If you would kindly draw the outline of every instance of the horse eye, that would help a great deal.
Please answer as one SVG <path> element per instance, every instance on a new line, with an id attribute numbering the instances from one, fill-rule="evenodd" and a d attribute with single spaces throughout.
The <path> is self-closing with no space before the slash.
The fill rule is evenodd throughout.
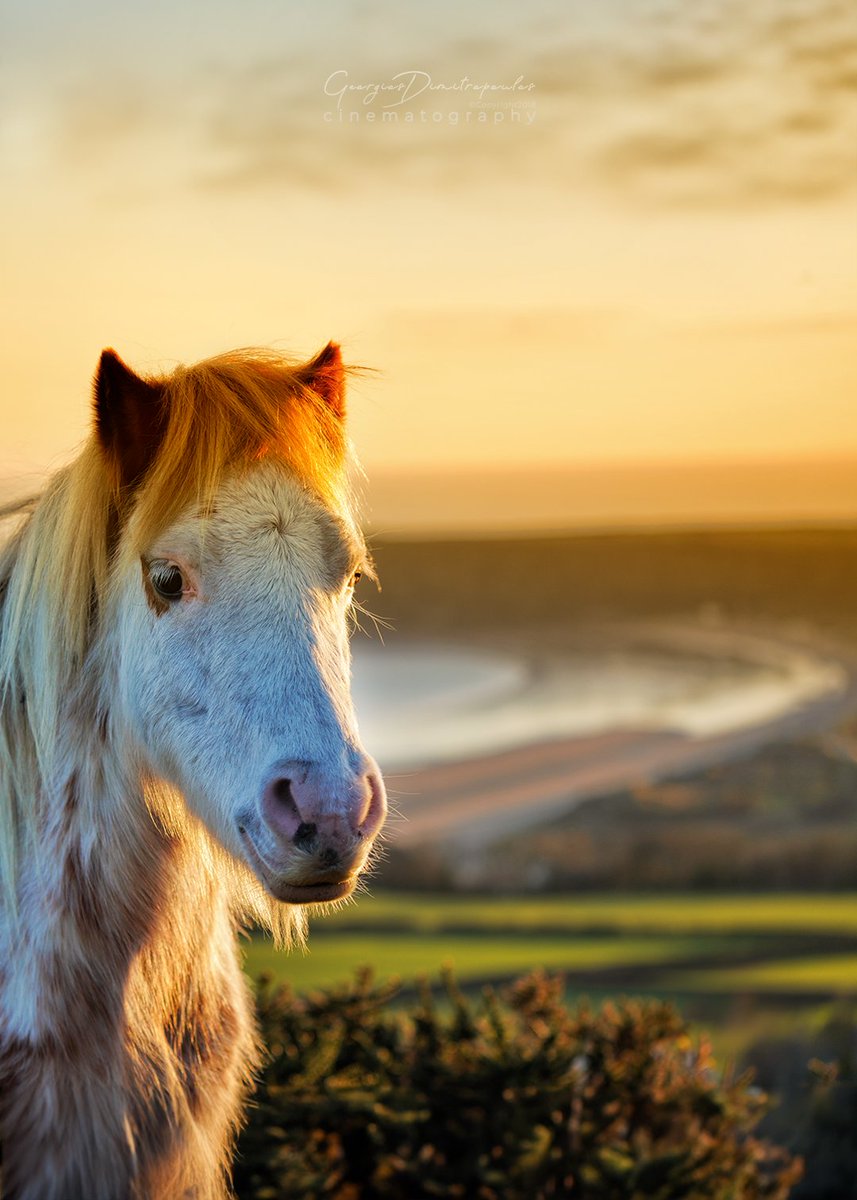
<path id="1" fill-rule="evenodd" d="M 181 599 L 184 590 L 185 582 L 181 570 L 173 564 L 163 564 L 152 569 L 151 580 L 153 588 L 160 597 L 168 601 L 174 602 Z"/>
<path id="2" fill-rule="evenodd" d="M 353 573 L 351 580 L 351 586 L 354 587 L 359 582 L 363 575 L 363 571 L 361 568 L 357 568 Z"/>

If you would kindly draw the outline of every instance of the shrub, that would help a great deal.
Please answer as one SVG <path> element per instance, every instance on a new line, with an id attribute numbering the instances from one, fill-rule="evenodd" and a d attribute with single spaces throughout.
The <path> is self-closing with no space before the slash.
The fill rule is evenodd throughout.
<path id="1" fill-rule="evenodd" d="M 779 1101 L 776 1109 L 765 1119 L 764 1126 L 771 1136 L 786 1143 L 805 1163 L 805 1175 L 794 1191 L 793 1200 L 852 1200 L 857 1194 L 857 1014 L 852 1003 L 841 1003 L 821 1028 L 787 1037 L 767 1038 L 749 1049 L 747 1057 L 766 1086 L 777 1092 Z"/>
<path id="2" fill-rule="evenodd" d="M 467 1000 L 447 974 L 439 1004 L 426 986 L 412 1012 L 393 1008 L 396 985 L 377 986 L 365 971 L 350 986 L 302 997 L 261 980 L 258 996 L 260 1023 L 270 1053 L 235 1163 L 235 1185 L 241 1200 L 421 1200 L 433 1197 L 461 1197 L 467 1200 L 541 1200 L 548 1197 L 744 1200 L 785 1198 L 801 1173 L 798 1161 L 752 1134 L 767 1108 L 766 1097 L 743 1078 L 721 1080 L 715 1072 L 707 1043 L 694 1044 L 676 1010 L 660 1002 L 624 1001 L 570 1011 L 563 1002 L 561 981 L 538 974 L 520 980 L 501 999 L 490 988 L 476 1001 Z"/>

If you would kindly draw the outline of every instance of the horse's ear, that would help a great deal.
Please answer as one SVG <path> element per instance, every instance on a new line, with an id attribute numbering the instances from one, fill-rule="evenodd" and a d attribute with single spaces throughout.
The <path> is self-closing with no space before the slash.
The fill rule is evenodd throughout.
<path id="1" fill-rule="evenodd" d="M 318 394 L 338 419 L 345 419 L 345 394 L 344 373 L 340 345 L 330 341 L 306 366 L 303 371 L 305 381 L 310 388 Z"/>
<path id="2" fill-rule="evenodd" d="M 165 416 L 162 386 L 138 377 L 112 349 L 104 349 L 93 382 L 93 394 L 97 437 L 118 485 L 124 488 L 132 488 L 140 481 L 156 455 L 164 432 Z"/>

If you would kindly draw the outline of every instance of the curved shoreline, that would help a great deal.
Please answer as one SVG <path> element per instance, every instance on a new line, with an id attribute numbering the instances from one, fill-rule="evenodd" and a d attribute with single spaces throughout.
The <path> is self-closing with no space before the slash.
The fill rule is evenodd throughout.
<path id="1" fill-rule="evenodd" d="M 736 728 L 699 735 L 676 729 L 643 727 L 616 728 L 579 736 L 547 739 L 517 747 L 445 762 L 408 772 L 386 772 L 393 806 L 403 814 L 391 821 L 390 840 L 406 848 L 428 843 L 440 843 L 464 854 L 566 813 L 583 801 L 621 789 L 700 770 L 750 754 L 770 742 L 822 732 L 857 710 L 857 656 L 817 635 L 741 629 L 714 631 L 676 625 L 673 630 L 679 637 L 706 638 L 710 647 L 724 635 L 770 654 L 778 647 L 785 655 L 801 655 L 840 667 L 838 674 L 829 676 L 830 686 L 780 712 Z"/>
<path id="2" fill-rule="evenodd" d="M 510 636 L 507 644 L 483 646 L 419 643 L 356 656 L 354 691 L 365 739 L 387 771 L 400 772 L 490 755 L 540 742 L 590 736 L 618 729 L 672 731 L 697 737 L 734 731 L 762 723 L 847 686 L 848 673 L 839 660 L 781 638 L 719 626 L 636 623 L 588 629 L 553 643 L 549 633 L 534 645 Z"/>

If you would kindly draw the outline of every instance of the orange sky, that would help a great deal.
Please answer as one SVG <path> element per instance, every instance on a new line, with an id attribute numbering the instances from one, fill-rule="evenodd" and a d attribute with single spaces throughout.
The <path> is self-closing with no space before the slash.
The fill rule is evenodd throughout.
<path id="1" fill-rule="evenodd" d="M 351 360 L 379 367 L 380 375 L 360 381 L 352 400 L 353 436 L 370 471 L 570 462 L 574 464 L 857 458 L 857 193 L 854 108 L 845 99 L 857 75 L 857 21 L 852 5 L 836 0 L 681 4 L 630 0 L 601 8 L 575 3 L 441 5 L 428 12 L 377 1 L 341 0 L 315 12 L 282 10 L 262 1 L 121 14 L 91 0 L 71 12 L 43 2 L 18 13 L 8 39 L 0 131 L 5 241 L 3 473 L 49 469 L 78 445 L 87 419 L 88 381 L 102 345 L 111 344 L 143 370 L 245 344 L 266 343 L 307 354 L 334 336 Z M 402 99 L 402 79 L 415 71 L 410 90 L 430 81 L 420 95 Z"/>

